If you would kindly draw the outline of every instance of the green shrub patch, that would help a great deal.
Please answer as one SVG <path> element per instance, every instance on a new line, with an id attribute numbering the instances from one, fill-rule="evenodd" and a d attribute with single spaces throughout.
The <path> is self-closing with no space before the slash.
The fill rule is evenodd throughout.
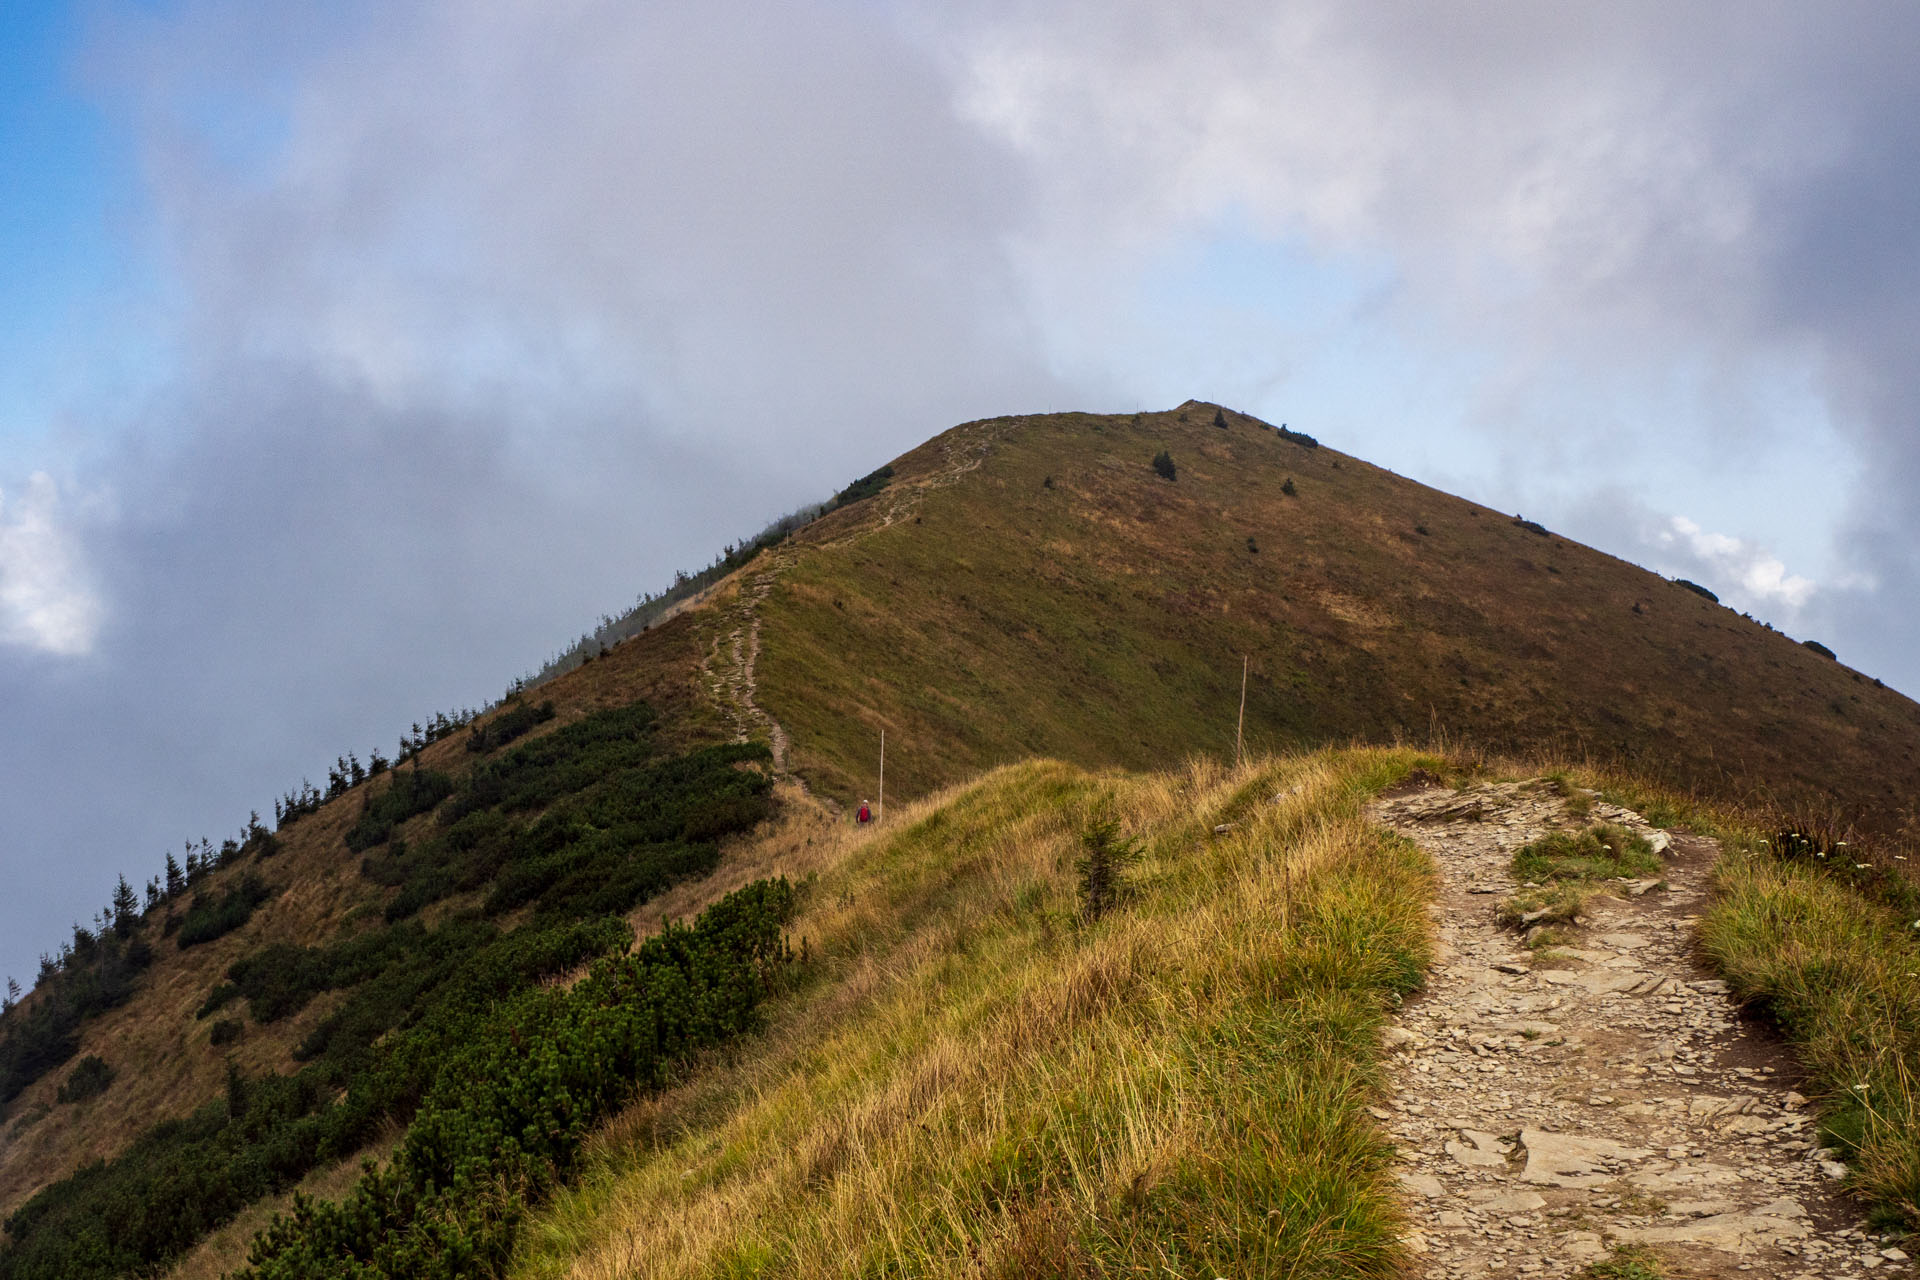
<path id="1" fill-rule="evenodd" d="M 597 713 L 476 763 L 465 780 L 413 768 L 397 770 L 354 827 L 366 878 L 394 888 L 385 923 L 309 947 L 274 942 L 237 960 L 199 1009 L 206 1018 L 240 997 L 259 1023 L 291 1017 L 324 991 L 343 995 L 295 1048 L 298 1071 L 252 1078 L 232 1071 L 226 1100 L 147 1132 L 125 1153 L 44 1189 L 9 1219 L 0 1280 L 106 1277 L 158 1270 L 249 1204 L 364 1146 L 390 1125 L 412 1123 L 395 1163 L 340 1206 L 305 1205 L 262 1240 L 255 1258 L 261 1275 L 468 1275 L 503 1258 L 521 1207 L 567 1170 L 586 1127 L 687 1053 L 747 1027 L 765 983 L 786 958 L 778 927 L 792 893 L 784 884 L 750 886 L 709 911 L 693 929 L 671 928 L 628 956 L 633 934 L 620 915 L 679 878 L 711 869 L 720 840 L 750 828 L 768 813 L 771 789 L 765 745 L 732 743 L 663 756 L 653 742 L 654 712 L 642 705 Z M 248 910 L 266 891 L 254 877 L 189 909 L 178 932 L 185 945 Z M 119 973 L 134 946 L 109 937 L 62 981 Z M 398 823 L 443 804 L 435 830 L 411 843 L 392 837 Z M 416 917 L 423 906 L 466 892 L 469 904 L 429 925 Z M 210 1041 L 229 1045 L 245 1032 L 238 1017 L 216 1021 Z M 543 982 L 592 962 L 591 976 L 567 990 Z M 499 916 L 525 908 L 517 928 L 503 929 Z"/>
<path id="2" fill-rule="evenodd" d="M 222 937 L 244 925 L 257 907 L 275 896 L 276 892 L 250 872 L 217 897 L 197 894 L 174 935 L 178 948 L 184 949 Z"/>

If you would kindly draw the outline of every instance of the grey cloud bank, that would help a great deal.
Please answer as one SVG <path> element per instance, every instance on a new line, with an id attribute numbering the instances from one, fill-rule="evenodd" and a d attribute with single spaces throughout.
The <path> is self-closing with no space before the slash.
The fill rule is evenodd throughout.
<path id="1" fill-rule="evenodd" d="M 24 978 L 66 922 L 97 910 L 118 871 L 143 879 L 180 838 L 223 834 L 340 751 L 383 745 L 424 712 L 489 698 L 599 614 L 949 424 L 984 414 L 1212 396 L 1279 418 L 1297 403 L 1374 405 L 1372 382 L 1405 377 L 1406 422 L 1327 410 L 1333 442 L 1647 563 L 1742 579 L 1742 603 L 1910 691 L 1920 690 L 1916 305 L 1920 95 L 1911 78 L 1920 18 L 1886 6 L 1621 6 L 1586 14 L 1524 6 L 985 4 L 944 11 L 883 6 L 426 4 L 346 9 L 321 22 L 202 2 L 164 16 L 105 10 L 87 58 L 90 83 L 140 147 L 168 370 L 145 394 L 98 416 L 85 454 L 39 462 L 56 480 L 0 475 L 0 772 L 6 777 L 4 859 L 22 889 L 0 906 L 0 966 Z M 1363 296 L 1276 318 L 1197 283 L 1210 379 L 1200 383 L 1141 282 L 1226 227 L 1332 272 L 1367 263 Z M 1845 510 L 1793 509 L 1807 491 L 1845 496 Z"/>

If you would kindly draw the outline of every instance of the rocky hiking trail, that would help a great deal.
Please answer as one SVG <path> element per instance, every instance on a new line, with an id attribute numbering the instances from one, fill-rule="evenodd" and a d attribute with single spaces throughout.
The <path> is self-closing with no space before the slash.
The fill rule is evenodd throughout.
<path id="1" fill-rule="evenodd" d="M 1765 1276 L 1789 1279 L 1911 1274 L 1906 1255 L 1872 1233 L 1837 1180 L 1845 1171 L 1823 1151 L 1791 1057 L 1764 1029 L 1749 1022 L 1693 952 L 1693 926 L 1705 906 L 1716 841 L 1655 831 L 1642 816 L 1585 793 L 1536 780 L 1466 788 L 1414 781 L 1381 798 L 1373 816 L 1427 849 L 1438 869 L 1436 962 L 1424 993 L 1410 1001 L 1388 1033 L 1395 1082 L 1386 1106 L 1374 1111 L 1398 1149 L 1411 1226 L 1408 1243 L 1427 1277 L 1579 1277 L 1626 1249 L 1653 1254 L 1672 1277 Z M 1517 848 L 1553 830 L 1576 831 L 1603 820 L 1649 836 L 1667 864 L 1664 881 L 1615 882 L 1566 933 L 1572 940 L 1535 953 L 1496 913 L 1516 885 L 1509 863 Z"/>
<path id="2" fill-rule="evenodd" d="M 759 732 L 767 737 L 775 773 L 786 773 L 789 738 L 782 726 L 758 703 L 755 670 L 761 647 L 761 623 L 758 607 L 772 589 L 786 562 L 785 554 L 778 550 L 765 553 L 765 563 L 751 570 L 724 611 L 722 625 L 725 630 L 714 637 L 703 669 L 710 693 L 734 730 L 735 740 L 744 742 Z"/>
<path id="3" fill-rule="evenodd" d="M 719 611 L 721 617 L 702 663 L 703 678 L 710 695 L 732 728 L 735 740 L 743 742 L 762 734 L 768 741 L 776 774 L 787 775 L 789 735 L 759 701 L 755 671 L 761 650 L 761 620 L 759 608 L 793 560 L 795 551 L 784 546 L 771 548 L 745 569 Z M 988 420 L 954 429 L 941 444 L 942 466 L 925 476 L 881 490 L 885 503 L 877 523 L 857 528 L 821 546 L 840 547 L 868 536 L 916 512 L 927 493 L 954 484 L 984 463 L 994 444 L 1012 428 L 1008 421 Z M 718 588 L 710 588 L 662 615 L 661 620 L 713 598 Z M 804 789 L 805 780 L 788 774 Z"/>

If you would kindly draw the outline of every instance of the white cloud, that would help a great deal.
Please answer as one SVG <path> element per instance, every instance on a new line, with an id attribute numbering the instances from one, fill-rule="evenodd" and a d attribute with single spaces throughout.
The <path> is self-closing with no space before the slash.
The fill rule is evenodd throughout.
<path id="1" fill-rule="evenodd" d="M 1755 543 L 1705 529 L 1685 516 L 1673 516 L 1653 540 L 1655 545 L 1684 559 L 1688 568 L 1721 584 L 1731 583 L 1746 602 L 1782 607 L 1796 613 L 1805 607 L 1819 588 L 1811 578 L 1789 573 L 1785 564 L 1767 549 Z"/>
<path id="2" fill-rule="evenodd" d="M 61 655 L 80 655 L 91 651 L 102 617 L 102 605 L 88 583 L 77 539 L 60 522 L 60 498 L 53 479 L 42 471 L 31 476 L 25 495 L 10 502 L 0 493 L 0 642 Z"/>

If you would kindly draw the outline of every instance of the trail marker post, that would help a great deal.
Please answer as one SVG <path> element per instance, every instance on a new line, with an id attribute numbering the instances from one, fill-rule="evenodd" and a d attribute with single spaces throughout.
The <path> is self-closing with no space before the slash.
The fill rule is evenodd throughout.
<path id="1" fill-rule="evenodd" d="M 879 777 L 878 788 L 878 800 L 875 812 L 875 820 L 877 824 L 884 816 L 884 771 L 885 749 L 885 733 L 883 728 L 880 734 Z"/>
<path id="2" fill-rule="evenodd" d="M 1243 764 L 1243 736 L 1248 666 L 1251 655 L 1243 655 L 1243 674 L 1238 717 L 1236 728 L 1236 766 Z"/>

